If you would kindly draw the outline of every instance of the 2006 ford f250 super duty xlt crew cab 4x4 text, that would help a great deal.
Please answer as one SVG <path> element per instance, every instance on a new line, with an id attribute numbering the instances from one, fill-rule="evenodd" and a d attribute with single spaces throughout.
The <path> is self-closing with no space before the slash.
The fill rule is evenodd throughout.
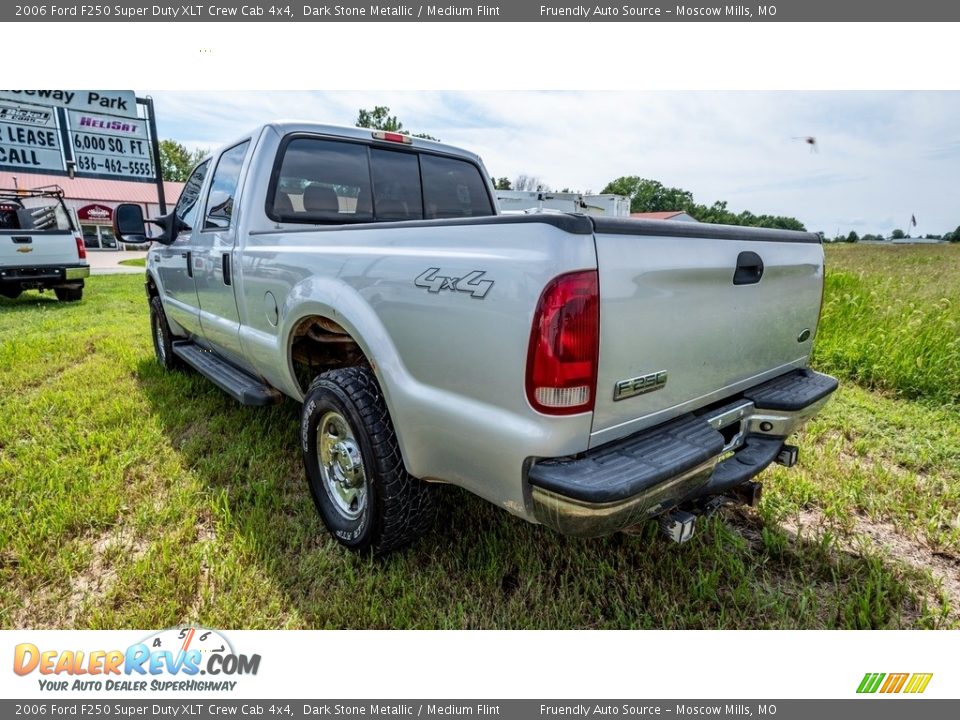
<path id="1" fill-rule="evenodd" d="M 148 256 L 146 283 L 156 356 L 164 367 L 191 366 L 243 404 L 267 405 L 286 395 L 302 403 L 300 441 L 309 487 L 318 510 L 335 539 L 351 549 L 384 553 L 413 539 L 429 525 L 433 484 L 457 484 L 523 518 L 572 535 L 595 536 L 622 530 L 658 516 L 667 534 L 681 541 L 691 534 L 695 516 L 716 506 L 721 498 L 756 499 L 759 486 L 751 479 L 773 461 L 793 465 L 798 451 L 784 441 L 824 404 L 838 383 L 807 368 L 822 299 L 823 255 L 819 235 L 766 229 L 559 214 L 499 215 L 489 176 L 477 155 L 442 144 L 387 132 L 288 122 L 269 124 L 237 140 L 194 169 L 172 214 L 152 221 L 162 229 Z M 115 213 L 116 233 L 126 242 L 143 242 L 147 234 L 139 206 L 122 204 Z"/>

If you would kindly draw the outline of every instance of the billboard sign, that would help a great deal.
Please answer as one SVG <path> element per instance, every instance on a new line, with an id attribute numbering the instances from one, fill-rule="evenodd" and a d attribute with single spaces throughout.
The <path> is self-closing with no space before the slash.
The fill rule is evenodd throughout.
<path id="1" fill-rule="evenodd" d="M 68 135 L 78 173 L 118 176 L 125 179 L 155 178 L 154 168 L 147 119 L 131 119 L 119 118 L 103 114 L 72 110 L 67 113 Z"/>
<path id="2" fill-rule="evenodd" d="M 27 103 L 35 106 L 54 107 L 61 107 L 71 110 L 107 113 L 112 115 L 138 118 L 136 97 L 134 91 L 116 90 L 105 91 L 69 90 L 0 90 L 0 100 L 7 100 L 17 103 Z"/>
<path id="3" fill-rule="evenodd" d="M 150 181 L 159 182 L 155 159 L 157 151 L 150 100 L 138 101 L 133 91 L 4 90 L 0 90 L 0 169 L 108 179 Z M 141 104 L 145 111 L 138 114 Z"/>
<path id="4" fill-rule="evenodd" d="M 57 115 L 54 109 L 11 103 L 0 101 L 0 167 L 29 172 L 42 172 L 47 171 L 62 172 L 66 170 Z"/>

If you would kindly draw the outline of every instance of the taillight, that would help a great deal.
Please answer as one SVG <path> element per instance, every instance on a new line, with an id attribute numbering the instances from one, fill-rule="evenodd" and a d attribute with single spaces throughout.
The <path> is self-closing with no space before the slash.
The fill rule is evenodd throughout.
<path id="1" fill-rule="evenodd" d="M 86 259 L 87 255 L 86 254 L 85 245 L 82 236 L 75 236 L 76 246 L 77 244 L 78 255 L 79 259 Z"/>
<path id="2" fill-rule="evenodd" d="M 599 296 L 598 275 L 595 269 L 561 275 L 550 282 L 541 295 L 534 317 L 528 354 L 526 374 L 526 391 L 528 400 L 533 408 L 545 414 L 562 415 L 591 411 L 595 402 L 599 343 Z"/>

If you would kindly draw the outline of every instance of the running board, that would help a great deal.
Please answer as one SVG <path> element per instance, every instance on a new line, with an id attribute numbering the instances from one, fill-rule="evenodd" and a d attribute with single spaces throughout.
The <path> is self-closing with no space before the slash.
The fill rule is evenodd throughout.
<path id="1" fill-rule="evenodd" d="M 201 347 L 190 341 L 177 341 L 172 344 L 174 354 L 212 382 L 241 404 L 253 406 L 265 406 L 279 403 L 283 399 L 280 392 L 223 360 L 214 353 Z"/>

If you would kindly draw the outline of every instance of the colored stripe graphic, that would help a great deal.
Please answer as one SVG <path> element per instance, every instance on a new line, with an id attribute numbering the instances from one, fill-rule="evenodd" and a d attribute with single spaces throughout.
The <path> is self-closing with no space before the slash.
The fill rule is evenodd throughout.
<path id="1" fill-rule="evenodd" d="M 860 694 L 871 694 L 875 693 L 888 694 L 906 693 L 913 694 L 923 693 L 932 679 L 933 673 L 892 673 L 888 674 L 880 673 L 866 673 L 855 691 Z"/>

